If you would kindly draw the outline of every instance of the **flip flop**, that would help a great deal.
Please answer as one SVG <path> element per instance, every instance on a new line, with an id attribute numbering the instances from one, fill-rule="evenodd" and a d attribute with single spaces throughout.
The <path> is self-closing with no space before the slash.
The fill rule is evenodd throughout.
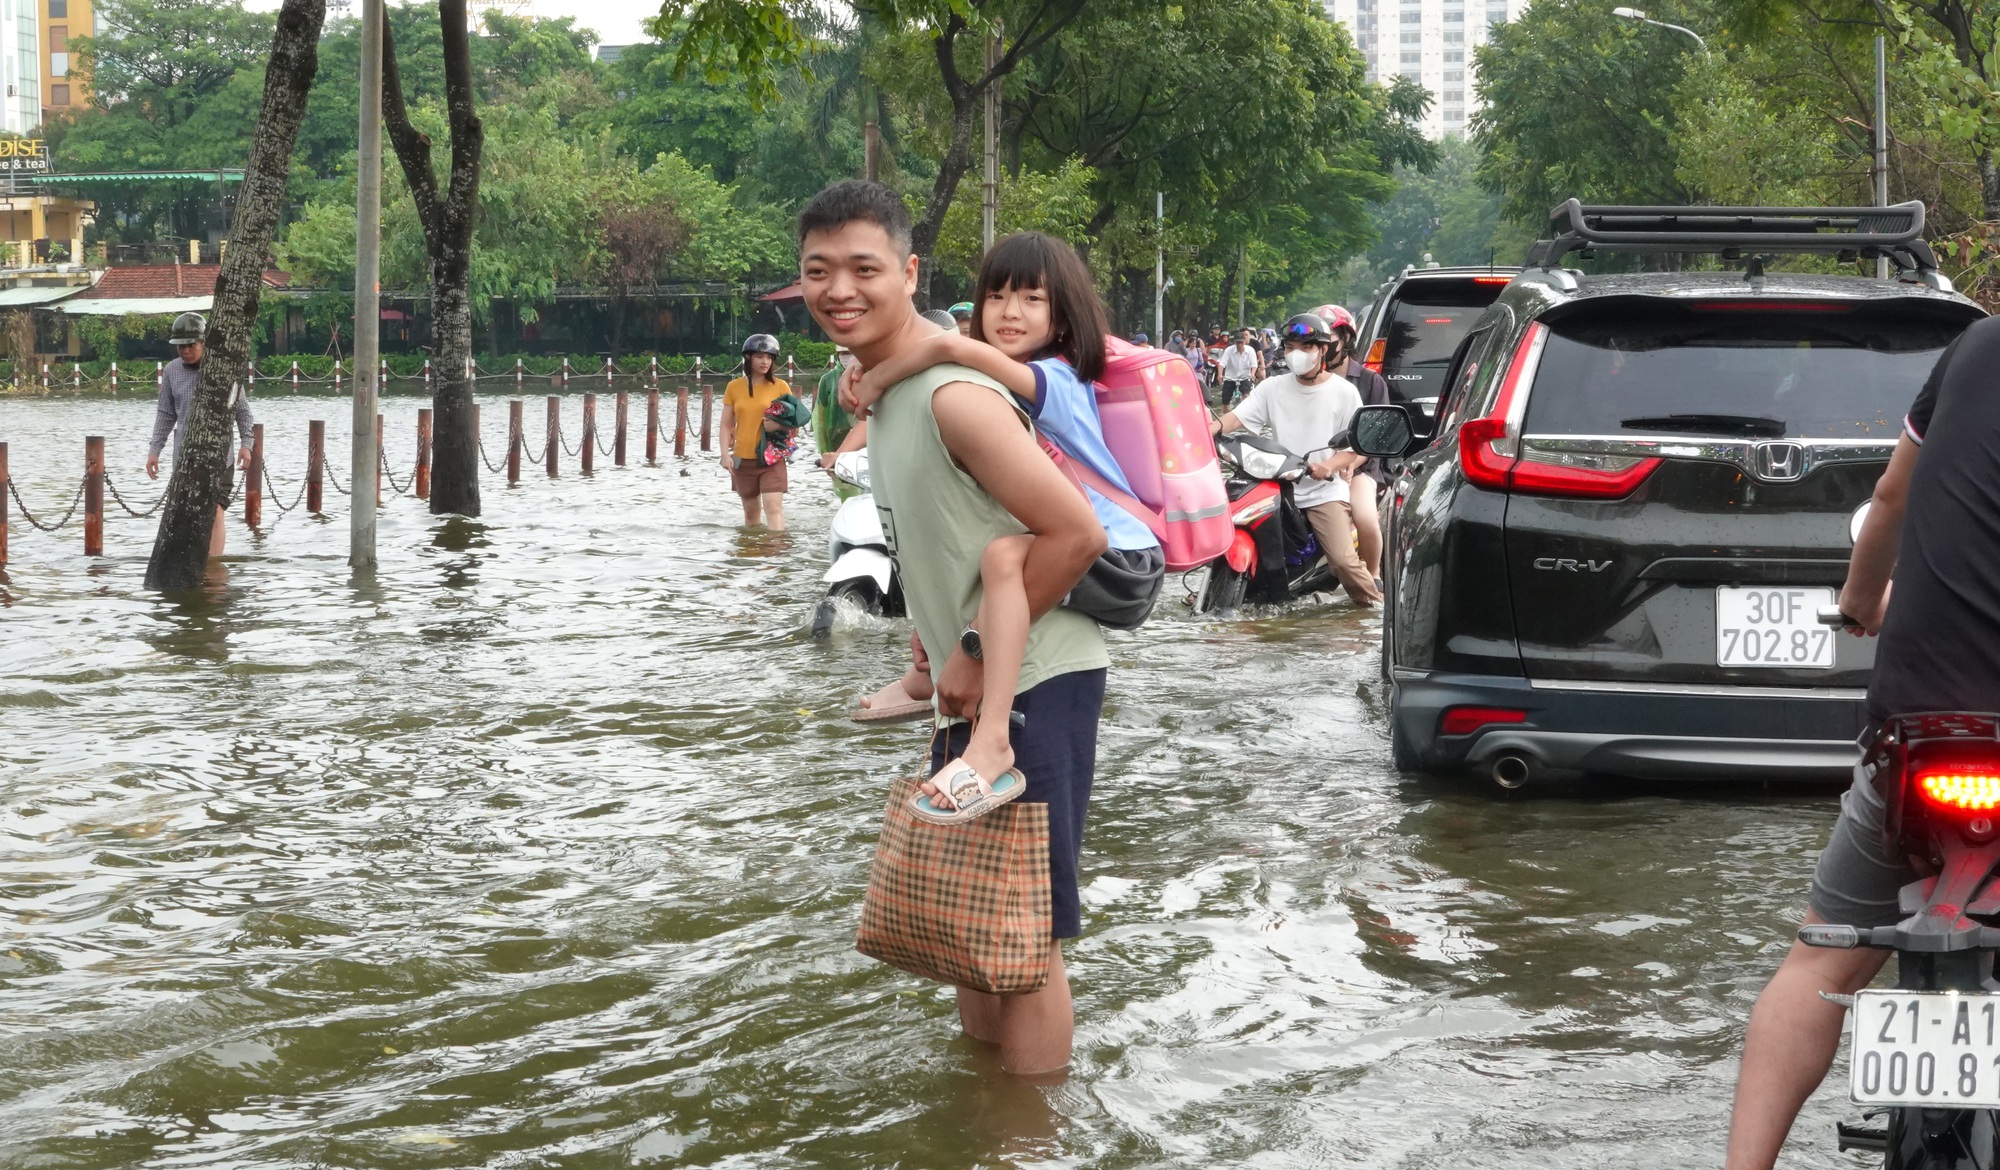
<path id="1" fill-rule="evenodd" d="M 931 776 L 931 782 L 949 794 L 958 807 L 946 808 L 934 804 L 930 795 L 920 792 L 910 800 L 908 807 L 917 818 L 930 824 L 953 825 L 966 823 L 1020 796 L 1025 789 L 1025 778 L 1018 768 L 1010 768 L 991 783 L 960 758 L 953 758 Z"/>
<path id="2" fill-rule="evenodd" d="M 848 717 L 857 724 L 872 725 L 902 723 L 931 718 L 935 713 L 931 700 L 912 700 L 897 679 L 871 696 L 871 706 L 857 707 Z"/>

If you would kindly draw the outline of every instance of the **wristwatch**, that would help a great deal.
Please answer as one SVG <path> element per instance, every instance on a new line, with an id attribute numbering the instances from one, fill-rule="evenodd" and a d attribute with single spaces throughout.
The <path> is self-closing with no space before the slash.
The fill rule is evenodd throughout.
<path id="1" fill-rule="evenodd" d="M 983 647 L 979 631 L 968 624 L 962 632 L 959 639 L 960 648 L 967 656 L 975 660 L 983 660 Z"/>

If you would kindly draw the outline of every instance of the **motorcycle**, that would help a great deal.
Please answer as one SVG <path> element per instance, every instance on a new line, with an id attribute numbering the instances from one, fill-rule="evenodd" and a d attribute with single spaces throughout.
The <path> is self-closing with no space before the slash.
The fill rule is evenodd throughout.
<path id="1" fill-rule="evenodd" d="M 1195 613 L 1230 613 L 1244 603 L 1279 602 L 1339 586 L 1302 511 L 1293 501 L 1293 484 L 1307 473 L 1307 462 L 1265 437 L 1237 431 L 1216 436 L 1216 451 L 1227 472 L 1226 487 L 1236 531 L 1229 550 L 1209 564 L 1207 581 L 1194 600 Z"/>
<path id="2" fill-rule="evenodd" d="M 2000 983 L 1995 980 L 1995 954 L 2000 951 L 2000 791 L 2000 715 L 1944 712 L 1902 716 L 1887 722 L 1864 755 L 1862 768 L 1886 801 L 1886 829 L 1893 844 L 1935 873 L 1902 887 L 1899 906 L 1908 916 L 1894 926 L 1867 928 L 1836 924 L 1806 925 L 1797 937 L 1814 947 L 1893 949 L 1899 970 L 1895 988 L 1824 997 L 1849 1007 L 1851 1099 L 1882 1125 L 1838 1125 L 1839 1149 L 1881 1151 L 1888 1170 L 1986 1169 L 2000 1164 Z"/>
<path id="3" fill-rule="evenodd" d="M 814 638 L 826 638 L 831 632 L 841 600 L 848 597 L 871 615 L 899 617 L 906 613 L 901 581 L 889 552 L 869 486 L 868 457 L 865 449 L 838 454 L 830 473 L 835 479 L 860 491 L 840 503 L 829 528 L 829 568 L 821 578 L 827 587 L 812 616 L 811 633 Z"/>

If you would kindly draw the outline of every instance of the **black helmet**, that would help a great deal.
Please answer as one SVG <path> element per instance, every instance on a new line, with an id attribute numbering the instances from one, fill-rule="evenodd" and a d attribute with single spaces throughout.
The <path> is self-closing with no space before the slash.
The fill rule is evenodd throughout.
<path id="1" fill-rule="evenodd" d="M 175 346 L 188 345 L 200 343 L 205 336 L 206 320 L 200 313 L 186 312 L 177 316 L 172 324 L 168 344 Z"/>
<path id="2" fill-rule="evenodd" d="M 1332 331 L 1325 319 L 1315 313 L 1300 313 L 1288 318 L 1279 331 L 1282 341 L 1297 341 L 1329 345 L 1333 343 Z"/>
<path id="3" fill-rule="evenodd" d="M 776 338 L 769 334 L 758 333 L 747 336 L 742 345 L 742 352 L 745 356 L 755 353 L 762 353 L 776 356 L 780 353 L 781 348 Z"/>

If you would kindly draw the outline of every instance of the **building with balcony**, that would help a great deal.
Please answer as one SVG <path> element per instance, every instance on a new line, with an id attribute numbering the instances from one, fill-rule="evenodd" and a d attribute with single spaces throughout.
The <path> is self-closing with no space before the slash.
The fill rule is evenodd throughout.
<path id="1" fill-rule="evenodd" d="M 1477 67 L 1471 51 L 1486 40 L 1489 27 L 1517 17 L 1526 0 L 1324 0 L 1329 17 L 1345 25 L 1367 61 L 1367 81 L 1388 84 L 1398 76 L 1408 76 L 1429 90 L 1434 100 L 1422 128 L 1430 138 L 1464 134 L 1468 120 L 1477 108 L 1473 90 Z"/>

